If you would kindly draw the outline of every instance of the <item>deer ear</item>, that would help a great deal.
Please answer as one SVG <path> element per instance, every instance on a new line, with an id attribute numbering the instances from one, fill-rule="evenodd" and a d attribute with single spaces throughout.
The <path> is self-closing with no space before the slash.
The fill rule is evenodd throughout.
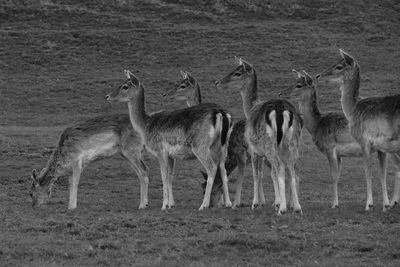
<path id="1" fill-rule="evenodd" d="M 292 69 L 292 72 L 297 75 L 298 78 L 301 78 L 303 75 L 301 73 L 294 69 Z"/>
<path id="2" fill-rule="evenodd" d="M 129 70 L 125 70 L 125 73 L 128 79 L 130 79 L 130 80 L 132 83 L 133 84 L 137 86 L 141 83 L 140 82 L 138 78 L 131 72 Z"/>
<path id="3" fill-rule="evenodd" d="M 203 172 L 205 171 L 200 171 L 200 172 L 202 175 L 205 181 L 206 180 L 207 182 L 208 177 L 207 173 Z"/>
<path id="4" fill-rule="evenodd" d="M 180 73 L 183 79 L 186 79 L 187 77 L 187 72 L 181 70 Z"/>
<path id="5" fill-rule="evenodd" d="M 186 72 L 187 76 L 188 80 L 189 78 L 189 82 L 193 87 L 196 83 L 196 79 L 188 72 Z"/>
<path id="6" fill-rule="evenodd" d="M 126 76 L 129 80 L 131 77 L 131 75 L 133 75 L 131 71 L 127 70 L 124 70 L 125 77 Z"/>
<path id="7" fill-rule="evenodd" d="M 347 53 L 341 49 L 339 49 L 340 53 L 342 57 L 345 61 L 347 64 L 352 65 L 353 65 L 354 61 L 353 57 L 351 56 Z"/>
<path id="8" fill-rule="evenodd" d="M 37 178 L 37 174 L 36 169 L 33 169 L 31 174 L 31 178 L 34 183 L 37 183 L 38 182 Z"/>
<path id="9" fill-rule="evenodd" d="M 243 65 L 243 63 L 242 59 L 236 56 L 235 57 L 235 61 L 239 66 L 242 65 Z"/>
<path id="10" fill-rule="evenodd" d="M 313 80 L 311 76 L 312 75 L 309 75 L 304 69 L 303 72 L 305 78 L 308 85 L 312 85 L 313 84 Z"/>
<path id="11" fill-rule="evenodd" d="M 252 65 L 244 60 L 241 59 L 242 63 L 242 64 L 244 67 L 246 71 L 246 72 L 251 73 L 253 73 L 254 69 Z"/>

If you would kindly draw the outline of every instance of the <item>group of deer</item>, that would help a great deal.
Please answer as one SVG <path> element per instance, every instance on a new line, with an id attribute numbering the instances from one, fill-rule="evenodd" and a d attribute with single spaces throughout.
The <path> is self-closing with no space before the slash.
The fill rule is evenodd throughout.
<path id="1" fill-rule="evenodd" d="M 371 179 L 371 155 L 376 151 L 378 155 L 382 188 L 384 211 L 398 203 L 400 195 L 400 95 L 364 98 L 359 98 L 360 68 L 356 61 L 348 54 L 341 50 L 341 60 L 317 76 L 318 80 L 332 81 L 340 85 L 343 113 L 333 112 L 322 114 L 318 108 L 316 86 L 313 79 L 308 73 L 293 71 L 297 76 L 295 83 L 280 94 L 299 98 L 299 110 L 284 98 L 261 101 L 258 97 L 257 75 L 254 66 L 238 58 L 238 66 L 224 78 L 216 82 L 216 86 L 240 91 L 245 117 L 233 124 L 230 113 L 215 103 L 202 103 L 200 87 L 195 78 L 186 72 L 181 72 L 183 80 L 171 91 L 177 99 L 185 99 L 189 107 L 171 111 L 162 111 L 146 114 L 144 88 L 142 82 L 129 71 L 125 71 L 126 81 L 106 96 L 107 100 L 128 103 L 129 114 L 99 116 L 69 128 L 64 131 L 47 165 L 38 176 L 33 169 L 31 195 L 34 206 L 38 206 L 48 201 L 55 181 L 61 176 L 69 173 L 69 210 L 77 207 L 77 189 L 83 166 L 99 157 L 109 156 L 119 153 L 128 161 L 140 180 L 140 210 L 148 205 L 148 169 L 142 158 L 142 150 L 146 150 L 157 158 L 160 166 L 163 188 L 162 211 L 175 205 L 172 187 L 175 160 L 179 158 L 188 159 L 194 155 L 205 168 L 205 191 L 200 210 L 217 204 L 235 208 L 241 204 L 241 190 L 244 177 L 244 170 L 249 158 L 252 164 L 254 185 L 252 208 L 265 204 L 262 176 L 264 163 L 270 169 L 275 195 L 274 205 L 280 215 L 287 211 L 285 191 L 285 172 L 287 168 L 290 178 L 290 206 L 296 212 L 303 212 L 299 203 L 299 179 L 295 172 L 295 165 L 298 158 L 303 124 L 311 135 L 316 146 L 328 159 L 333 183 L 333 193 L 332 208 L 338 208 L 338 181 L 340 174 L 342 157 L 356 156 L 363 157 L 367 188 L 367 211 L 373 206 Z M 386 184 L 387 156 L 388 152 L 397 170 L 393 198 L 389 204 Z M 238 168 L 233 206 L 230 200 L 227 178 L 236 167 Z"/>

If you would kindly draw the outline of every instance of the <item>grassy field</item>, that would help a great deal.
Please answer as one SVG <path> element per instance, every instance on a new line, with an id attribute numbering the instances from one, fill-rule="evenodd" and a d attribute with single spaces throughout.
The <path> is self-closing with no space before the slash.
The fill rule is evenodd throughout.
<path id="1" fill-rule="evenodd" d="M 181 1 L 177 0 L 100 0 L 96 1 L 58 0 L 2 0 L 0 7 L 0 266 L 75 266 L 102 265 L 175 266 L 293 265 L 314 266 L 375 265 L 396 266 L 400 265 L 400 207 L 385 213 L 381 211 L 382 199 L 379 178 L 373 181 L 375 209 L 365 213 L 366 189 L 360 158 L 345 160 L 339 187 L 339 210 L 330 210 L 331 185 L 327 160 L 315 148 L 308 133 L 304 132 L 298 173 L 301 178 L 300 199 L 304 215 L 289 213 L 279 217 L 270 205 L 251 212 L 252 188 L 251 167 L 247 167 L 242 199 L 246 205 L 236 210 L 222 209 L 197 210 L 202 200 L 200 165 L 197 161 L 177 162 L 174 181 L 175 209 L 161 213 L 162 195 L 161 177 L 156 161 L 146 154 L 146 162 L 150 167 L 149 208 L 139 211 L 139 182 L 122 157 L 108 158 L 91 164 L 82 175 L 78 196 L 78 209 L 68 212 L 68 179 L 59 179 L 50 203 L 39 209 L 32 209 L 28 190 L 30 186 L 29 176 L 32 169 L 44 167 L 61 132 L 67 126 L 99 114 L 127 112 L 127 106 L 119 103 L 109 105 L 103 96 L 124 79 L 123 70 L 130 69 L 144 81 L 148 111 L 177 108 L 185 106 L 161 95 L 180 79 L 179 70 L 189 70 L 201 83 L 205 102 L 213 101 L 227 108 L 238 118 L 243 117 L 240 94 L 236 92 L 226 95 L 213 89 L 212 83 L 234 68 L 233 56 L 240 56 L 253 64 L 258 72 L 260 97 L 264 99 L 275 97 L 282 88 L 293 82 L 292 68 L 316 74 L 337 60 L 341 48 L 353 55 L 361 66 L 361 96 L 396 94 L 400 87 L 400 3 L 395 0 L 382 1 L 284 0 L 230 0 Z M 340 110 L 339 89 L 321 83 L 319 87 L 320 105 L 323 111 Z M 273 202 L 272 183 L 266 173 L 264 181 L 268 204 Z M 390 167 L 388 180 L 389 192 L 392 192 L 394 169 Z"/>

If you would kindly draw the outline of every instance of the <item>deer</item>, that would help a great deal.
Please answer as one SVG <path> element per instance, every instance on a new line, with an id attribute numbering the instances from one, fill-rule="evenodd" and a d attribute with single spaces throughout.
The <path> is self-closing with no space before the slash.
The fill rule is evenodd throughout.
<path id="1" fill-rule="evenodd" d="M 69 196 L 68 209 L 72 210 L 77 208 L 77 195 L 80 178 L 83 168 L 100 157 L 109 157 L 119 153 L 125 159 L 126 159 L 139 178 L 140 184 L 140 202 L 139 209 L 143 209 L 147 207 L 148 203 L 148 168 L 142 159 L 143 146 L 139 134 L 132 128 L 128 114 L 115 114 L 111 115 L 103 115 L 92 118 L 65 129 L 62 133 L 57 144 L 50 157 L 45 168 L 38 174 L 35 169 L 32 170 L 31 177 L 32 182 L 30 192 L 33 207 L 38 207 L 48 202 L 51 196 L 53 186 L 59 177 L 69 175 Z"/>
<path id="2" fill-rule="evenodd" d="M 132 126 L 139 134 L 146 149 L 158 159 L 163 185 L 163 202 L 161 210 L 171 209 L 175 206 L 172 187 L 174 165 L 176 159 L 187 157 L 194 154 L 206 170 L 208 176 L 206 190 L 203 201 L 199 209 L 202 210 L 210 206 L 210 196 L 216 172 L 220 169 L 222 178 L 225 207 L 232 207 L 229 196 L 225 163 L 227 143 L 231 132 L 231 115 L 217 105 L 211 103 L 169 111 L 161 111 L 150 115 L 146 114 L 144 87 L 142 83 L 131 71 L 125 70 L 126 80 L 119 86 L 114 88 L 105 98 L 109 101 L 115 101 L 127 103 Z"/>
<path id="3" fill-rule="evenodd" d="M 378 96 L 361 98 L 359 94 L 360 78 L 360 66 L 351 55 L 340 49 L 339 50 L 341 57 L 339 61 L 316 76 L 318 80 L 323 80 L 338 84 L 341 94 L 341 105 L 344 114 L 349 123 L 350 132 L 353 137 L 361 148 L 367 188 L 367 200 L 365 210 L 368 211 L 373 207 L 372 186 L 372 155 L 376 150 L 378 158 L 380 178 L 382 190 L 383 204 L 383 210 L 384 212 L 393 207 L 398 203 L 400 194 L 400 175 L 397 171 L 397 179 L 395 179 L 395 188 L 392 200 L 389 204 L 386 181 L 387 171 L 387 154 L 392 154 L 392 160 L 398 171 L 400 167 L 400 95 L 386 96 Z"/>
<path id="4" fill-rule="evenodd" d="M 238 208 L 241 204 L 241 193 L 244 176 L 244 169 L 249 162 L 250 156 L 244 134 L 246 119 L 240 119 L 234 123 L 228 144 L 227 157 L 225 163 L 226 172 L 228 177 L 237 167 L 238 171 L 238 178 L 235 184 L 235 195 L 232 208 Z M 182 80 L 178 82 L 177 87 L 173 88 L 166 93 L 165 96 L 174 95 L 176 101 L 185 101 L 188 107 L 199 105 L 202 103 L 201 88 L 197 80 L 193 75 L 186 71 L 181 71 Z M 222 187 L 222 181 L 220 172 L 218 169 L 214 182 L 213 190 L 211 196 L 211 200 L 212 206 L 220 206 L 223 194 Z M 265 200 L 263 189 L 264 188 L 260 187 L 260 198 Z M 270 170 L 271 166 L 267 159 L 263 162 Z M 207 180 L 207 173 L 200 171 L 206 182 Z M 206 183 L 205 181 L 202 185 L 204 191 Z"/>
<path id="5" fill-rule="evenodd" d="M 321 113 L 318 104 L 317 88 L 312 77 L 305 70 L 301 73 L 295 70 L 291 70 L 296 74 L 297 78 L 294 84 L 280 94 L 283 96 L 298 96 L 298 100 L 299 110 L 302 116 L 304 122 L 304 126 L 311 136 L 314 144 L 321 153 L 327 158 L 330 168 L 330 172 L 332 179 L 332 184 L 333 196 L 331 204 L 331 209 L 339 208 L 338 193 L 338 182 L 340 177 L 342 158 L 347 157 L 361 157 L 362 153 L 360 146 L 351 135 L 347 119 L 342 112 L 333 112 Z"/>
<path id="6" fill-rule="evenodd" d="M 289 101 L 281 99 L 273 99 L 261 101 L 258 96 L 258 84 L 256 71 L 252 65 L 240 58 L 236 58 L 238 65 L 234 70 L 223 78 L 215 82 L 217 87 L 224 86 L 232 90 L 240 91 L 242 99 L 243 110 L 246 118 L 245 131 L 245 137 L 250 152 L 253 171 L 254 193 L 252 209 L 258 206 L 260 202 L 260 187 L 262 187 L 262 162 L 264 158 L 267 158 L 271 165 L 271 177 L 273 181 L 276 198 L 275 202 L 279 203 L 278 215 L 284 214 L 287 210 L 285 191 L 285 170 L 288 169 L 291 179 L 290 183 L 291 193 L 291 200 L 295 212 L 303 213 L 298 198 L 298 178 L 295 172 L 295 164 L 299 155 L 299 149 L 303 124 L 302 120 L 296 109 Z"/>

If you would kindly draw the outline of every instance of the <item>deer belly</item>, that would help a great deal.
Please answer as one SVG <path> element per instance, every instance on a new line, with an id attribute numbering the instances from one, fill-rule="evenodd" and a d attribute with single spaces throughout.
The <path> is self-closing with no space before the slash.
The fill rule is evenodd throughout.
<path id="1" fill-rule="evenodd" d="M 385 152 L 396 152 L 400 150 L 400 135 L 394 132 L 391 128 L 386 125 L 388 124 L 377 123 L 376 128 L 372 128 L 367 131 L 363 134 L 363 137 L 366 142 L 371 145 L 372 148 Z"/>
<path id="2" fill-rule="evenodd" d="M 81 152 L 82 150 L 81 156 L 84 162 L 89 162 L 94 160 L 99 157 L 105 157 L 110 156 L 114 154 L 119 151 L 118 146 L 118 138 L 115 134 L 111 133 L 101 134 L 94 135 L 81 144 Z"/>
<path id="3" fill-rule="evenodd" d="M 356 142 L 350 142 L 348 143 L 340 143 L 336 145 L 336 147 L 337 155 L 343 157 L 361 157 L 362 155 L 362 151 L 360 145 Z"/>
<path id="4" fill-rule="evenodd" d="M 381 136 L 377 138 L 372 138 L 368 141 L 371 145 L 371 147 L 375 149 L 380 151 L 389 153 L 394 152 L 399 152 L 400 150 L 400 138 L 394 138 L 385 136 Z"/>
<path id="5" fill-rule="evenodd" d="M 168 152 L 169 155 L 175 158 L 184 158 L 189 157 L 194 154 L 193 153 L 191 148 L 192 147 L 187 145 L 179 143 L 175 144 L 163 143 L 163 150 Z"/>
<path id="6" fill-rule="evenodd" d="M 250 130 L 246 130 L 245 133 L 245 138 L 249 147 L 249 150 L 253 153 L 255 153 L 259 155 L 264 155 L 266 151 L 266 142 L 265 138 L 262 138 L 255 134 Z"/>

